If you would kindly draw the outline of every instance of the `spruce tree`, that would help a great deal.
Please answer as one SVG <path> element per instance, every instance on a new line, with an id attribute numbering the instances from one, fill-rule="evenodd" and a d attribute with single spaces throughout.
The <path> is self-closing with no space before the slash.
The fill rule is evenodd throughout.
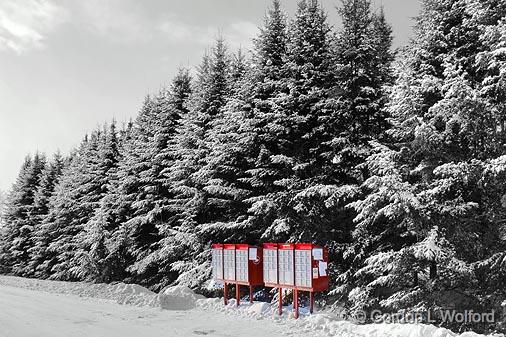
<path id="1" fill-rule="evenodd" d="M 102 238 L 102 244 L 95 247 L 102 249 L 105 241 L 107 252 L 93 256 L 88 254 L 84 255 L 87 259 L 83 264 L 84 268 L 82 272 L 84 277 L 90 279 L 96 278 L 105 281 L 112 281 L 123 280 L 133 283 L 132 274 L 128 269 L 135 261 L 134 253 L 136 248 L 130 240 L 129 233 L 124 224 L 134 216 L 133 208 L 142 188 L 140 174 L 149 168 L 148 148 L 144 145 L 153 134 L 151 124 L 152 98 L 147 96 L 135 121 L 129 123 L 119 132 L 118 157 L 117 167 L 110 171 L 107 191 L 101 201 L 90 222 L 91 236 Z"/>
<path id="2" fill-rule="evenodd" d="M 34 198 L 34 203 L 36 222 L 33 232 L 33 246 L 29 248 L 30 258 L 29 268 L 33 276 L 42 278 L 46 278 L 50 275 L 40 273 L 39 266 L 44 262 L 44 254 L 49 244 L 48 240 L 49 238 L 45 235 L 43 223 L 49 213 L 50 199 L 55 190 L 55 187 L 62 173 L 65 164 L 65 160 L 61 154 L 57 152 L 49 163 L 47 163 L 41 176 L 40 183 Z"/>
<path id="3" fill-rule="evenodd" d="M 348 297 L 355 308 L 380 308 L 390 310 L 425 307 L 430 308 L 449 305 L 443 294 L 451 294 L 452 299 L 466 299 L 467 308 L 476 307 L 487 301 L 483 294 L 494 290 L 488 289 L 504 275 L 504 269 L 496 264 L 497 252 L 503 250 L 504 242 L 499 239 L 502 225 L 486 215 L 497 212 L 498 204 L 490 199 L 499 199 L 489 180 L 503 174 L 500 154 L 504 154 L 504 143 L 499 132 L 500 123 L 489 95 L 483 85 L 485 79 L 491 79 L 497 73 L 493 66 L 487 69 L 479 61 L 485 61 L 491 47 L 485 43 L 481 31 L 493 31 L 500 20 L 490 13 L 485 20 L 480 14 L 490 9 L 486 3 L 458 1 L 429 1 L 424 1 L 422 11 L 417 22 L 416 37 L 397 64 L 397 78 L 391 92 L 387 110 L 391 117 L 392 129 L 387 132 L 392 137 L 386 146 L 377 144 L 366 165 L 372 176 L 361 185 L 365 197 L 351 205 L 358 213 L 353 234 L 355 243 L 347 253 L 354 265 L 347 274 L 355 287 Z M 493 281 L 477 288 L 475 276 L 484 275 L 486 268 L 492 268 L 499 276 Z M 495 175 L 487 170 L 494 165 Z"/>
<path id="4" fill-rule="evenodd" d="M 81 280 L 100 281 L 111 281 L 106 277 L 110 274 L 107 269 L 115 269 L 116 265 L 111 265 L 106 261 L 107 251 L 105 246 L 106 240 L 110 238 L 110 234 L 104 224 L 103 220 L 100 216 L 100 207 L 111 188 L 111 182 L 116 172 L 119 158 L 120 141 L 119 140 L 114 120 L 109 126 L 104 126 L 97 146 L 96 159 L 90 169 L 91 178 L 90 183 L 95 185 L 96 191 L 87 196 L 89 203 L 93 203 L 92 213 L 75 239 L 77 243 L 76 251 L 71 261 L 70 273 Z"/>
<path id="5" fill-rule="evenodd" d="M 85 138 L 65 168 L 50 200 L 50 210 L 46 220 L 42 223 L 44 235 L 50 238 L 50 244 L 46 251 L 45 261 L 40 265 L 41 272 L 50 274 L 50 278 L 64 280 L 75 280 L 83 277 L 79 271 L 83 246 L 82 236 L 88 222 L 93 216 L 95 210 L 104 196 L 107 189 L 108 173 L 114 165 L 116 135 L 111 135 L 107 128 L 98 129 Z"/>
<path id="6" fill-rule="evenodd" d="M 201 286 L 209 273 L 207 258 L 209 239 L 198 235 L 198 225 L 214 222 L 221 216 L 217 210 L 220 205 L 210 192 L 204 186 L 209 183 L 205 167 L 212 151 L 208 136 L 212 129 L 214 121 L 218 119 L 222 109 L 226 103 L 230 88 L 231 68 L 231 60 L 224 40 L 220 37 L 213 47 L 210 54 L 205 56 L 199 69 L 193 91 L 188 101 L 189 111 L 182 117 L 180 125 L 177 129 L 174 139 L 170 146 L 175 160 L 171 171 L 167 173 L 167 180 L 171 187 L 172 198 L 171 204 L 177 215 L 169 237 L 165 241 L 163 249 L 171 254 L 174 262 L 171 267 L 173 271 L 179 274 L 178 282 L 196 287 Z"/>
<path id="7" fill-rule="evenodd" d="M 254 146 L 245 180 L 250 187 L 252 194 L 246 201 L 249 205 L 248 216 L 252 236 L 258 241 L 276 218 L 276 207 L 269 196 L 281 189 L 273 183 L 280 178 L 282 173 L 278 165 L 273 162 L 273 156 L 280 151 L 279 147 L 282 141 L 280 137 L 285 129 L 279 125 L 282 116 L 274 99 L 285 89 L 284 70 L 288 49 L 288 25 L 286 15 L 281 6 L 280 1 L 274 0 L 268 11 L 260 28 L 260 35 L 254 40 L 253 61 L 252 70 L 244 84 L 244 90 L 246 94 L 243 105 L 246 113 L 242 124 L 250 125 L 252 141 Z"/>
<path id="8" fill-rule="evenodd" d="M 28 251 L 33 245 L 33 231 L 37 221 L 36 210 L 34 206 L 35 195 L 40 183 L 42 173 L 46 164 L 46 160 L 43 154 L 37 153 L 32 157 L 27 157 L 24 162 L 17 179 L 9 195 L 9 199 L 4 216 L 5 224 L 2 230 L 2 253 L 0 258 L 4 270 L 15 275 L 23 276 L 27 276 L 31 274 L 28 266 L 29 262 L 29 256 Z"/>
<path id="9" fill-rule="evenodd" d="M 160 252 L 164 249 L 163 244 L 164 237 L 168 236 L 171 228 L 175 225 L 175 219 L 178 215 L 172 203 L 173 194 L 170 180 L 167 176 L 172 170 L 176 158 L 172 148 L 177 129 L 181 123 L 181 119 L 188 111 L 186 106 L 188 98 L 191 92 L 191 78 L 188 70 L 181 68 L 173 80 L 169 89 L 165 92 L 163 100 L 158 102 L 159 105 L 154 107 L 153 117 L 157 124 L 152 142 L 148 145 L 153 152 L 150 162 L 151 166 L 149 173 L 150 179 L 143 189 L 153 191 L 143 199 L 151 204 L 144 204 L 145 211 L 135 210 L 135 214 L 145 214 L 142 226 L 146 228 L 153 228 L 152 232 L 157 234 L 156 240 L 149 247 L 144 245 L 142 254 L 137 256 L 137 260 L 131 269 L 144 279 L 148 278 L 155 289 L 162 287 L 173 281 L 174 278 L 168 269 L 169 262 L 159 256 Z M 126 223 L 127 227 L 134 224 L 135 218 Z"/>

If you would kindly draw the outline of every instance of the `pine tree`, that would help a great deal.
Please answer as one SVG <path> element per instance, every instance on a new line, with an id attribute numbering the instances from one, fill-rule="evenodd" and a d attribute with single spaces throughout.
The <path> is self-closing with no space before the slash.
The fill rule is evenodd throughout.
<path id="1" fill-rule="evenodd" d="M 82 236 L 88 222 L 93 216 L 94 211 L 98 206 L 107 189 L 108 174 L 115 162 L 116 148 L 116 135 L 110 133 L 105 126 L 103 130 L 96 130 L 86 137 L 65 168 L 50 200 L 50 211 L 42 225 L 44 236 L 48 237 L 50 243 L 45 253 L 45 260 L 39 267 L 41 273 L 50 274 L 51 279 L 72 280 L 79 279 L 82 274 L 78 271 L 81 265 L 82 247 Z"/>
<path id="2" fill-rule="evenodd" d="M 221 215 L 217 212 L 219 205 L 218 200 L 213 197 L 213 192 L 205 188 L 209 176 L 206 167 L 212 151 L 210 147 L 209 136 L 215 121 L 220 118 L 221 112 L 227 101 L 227 96 L 231 87 L 231 59 L 228 53 L 224 40 L 220 37 L 212 49 L 210 55 L 205 55 L 199 69 L 193 92 L 189 99 L 189 110 L 182 118 L 181 123 L 171 144 L 171 150 L 175 160 L 172 170 L 167 173 L 167 180 L 171 187 L 172 198 L 171 203 L 174 210 L 178 215 L 174 220 L 175 226 L 171 226 L 169 237 L 164 240 L 163 253 L 172 255 L 171 261 L 177 261 L 170 266 L 173 272 L 179 273 L 178 282 L 191 285 L 195 287 L 202 285 L 208 274 L 207 253 L 207 238 L 197 236 L 199 224 L 214 223 Z"/>
<path id="3" fill-rule="evenodd" d="M 0 190 L 0 227 L 3 223 L 3 216 L 4 210 L 6 206 L 7 200 L 7 194 L 2 190 Z"/>
<path id="4" fill-rule="evenodd" d="M 33 233 L 34 227 L 37 223 L 36 210 L 34 206 L 34 200 L 46 162 L 45 155 L 37 153 L 32 157 L 27 157 L 9 196 L 9 200 L 4 215 L 5 225 L 2 229 L 2 253 L 0 258 L 4 270 L 10 273 L 21 276 L 26 276 L 30 275 L 30 271 L 28 267 L 29 259 L 28 249 L 33 246 Z"/>
<path id="5" fill-rule="evenodd" d="M 260 240 L 266 229 L 270 227 L 277 216 L 276 206 L 269 196 L 281 189 L 273 183 L 283 175 L 283 168 L 273 162 L 273 156 L 281 151 L 280 147 L 283 142 L 281 136 L 285 133 L 285 128 L 281 124 L 283 116 L 274 99 L 283 91 L 286 91 L 284 68 L 286 62 L 288 49 L 288 25 L 286 15 L 278 0 L 274 0 L 266 15 L 258 37 L 254 41 L 254 47 L 251 73 L 247 75 L 243 90 L 246 94 L 243 103 L 239 102 L 245 111 L 244 118 L 240 124 L 249 126 L 244 129 L 250 133 L 254 146 L 245 180 L 252 192 L 252 196 L 245 201 L 249 204 L 248 217 L 250 232 L 254 239 L 251 243 Z"/>
<path id="6" fill-rule="evenodd" d="M 416 37 L 397 64 L 396 81 L 391 91 L 387 111 L 391 116 L 392 129 L 387 132 L 392 137 L 386 146 L 374 144 L 374 153 L 367 159 L 367 168 L 371 174 L 361 187 L 365 197 L 349 205 L 358 212 L 353 234 L 355 242 L 347 253 L 352 262 L 351 269 L 340 279 L 353 288 L 348 297 L 355 309 L 372 309 L 377 307 L 393 311 L 412 308 L 431 308 L 449 305 L 446 296 L 451 293 L 452 302 L 466 300 L 466 308 L 477 307 L 486 302 L 493 306 L 498 306 L 485 295 L 502 276 L 504 269 L 497 262 L 497 252 L 503 250 L 504 242 L 499 237 L 503 226 L 486 214 L 499 213 L 497 200 L 501 199 L 490 183 L 503 174 L 502 157 L 494 159 L 504 153 L 504 144 L 497 130 L 501 128 L 489 97 L 482 88 L 484 79 L 491 79 L 487 71 L 498 74 L 493 67 L 484 70 L 491 46 L 483 43 L 483 36 L 480 32 L 498 24 L 497 18 L 488 20 L 495 15 L 487 15 L 486 21 L 479 15 L 488 9 L 485 3 L 458 1 L 425 1 L 417 22 Z M 492 269 L 499 275 L 496 279 L 482 287 L 475 277 L 482 278 L 487 267 Z"/>
<path id="7" fill-rule="evenodd" d="M 143 186 L 141 182 L 141 173 L 149 169 L 150 151 L 147 145 L 149 139 L 153 138 L 153 118 L 152 113 L 153 97 L 147 96 L 135 121 L 129 123 L 125 129 L 120 132 L 119 154 L 117 168 L 111 171 L 108 190 L 95 213 L 91 221 L 96 227 L 98 234 L 110 234 L 110 239 L 105 240 L 107 248 L 107 264 L 103 263 L 103 257 L 98 256 L 98 261 L 88 259 L 89 270 L 86 274 L 87 279 L 99 275 L 104 281 L 111 280 L 123 280 L 133 283 L 132 274 L 128 269 L 135 261 L 135 256 L 137 249 L 129 235 L 131 231 L 125 226 L 126 222 L 135 216 L 134 209 L 138 197 L 142 197 L 141 193 Z"/>
<path id="8" fill-rule="evenodd" d="M 44 261 L 44 254 L 49 244 L 48 237 L 45 236 L 42 224 L 49 212 L 49 207 L 50 199 L 53 193 L 64 168 L 65 160 L 59 152 L 57 152 L 49 163 L 47 163 L 41 175 L 40 183 L 34 197 L 34 204 L 36 223 L 33 232 L 33 246 L 29 249 L 30 257 L 29 270 L 33 273 L 31 276 L 46 278 L 50 275 L 41 274 L 37 267 Z"/>
<path id="9" fill-rule="evenodd" d="M 146 210 L 150 209 L 145 216 L 146 220 L 143 220 L 143 227 L 154 228 L 153 232 L 157 232 L 157 237 L 150 247 L 139 247 L 143 250 L 132 268 L 143 278 L 149 277 L 150 282 L 154 288 L 158 289 L 172 282 L 174 278 L 168 269 L 169 262 L 159 257 L 160 251 L 164 249 L 163 240 L 169 233 L 170 229 L 175 225 L 176 212 L 172 203 L 173 194 L 170 180 L 166 176 L 171 173 L 176 158 L 172 148 L 177 129 L 181 123 L 181 118 L 188 113 L 186 104 L 191 91 L 191 78 L 187 69 L 180 69 L 178 73 L 173 80 L 170 88 L 165 94 L 163 102 L 153 116 L 156 120 L 164 122 L 157 125 L 153 140 L 155 142 L 149 145 L 153 152 L 150 171 L 149 173 L 151 177 L 147 187 L 153 191 L 144 201 L 152 201 Z M 135 218 L 127 222 L 126 226 L 134 225 Z M 138 209 L 135 214 L 142 214 Z M 161 269 L 167 273 L 160 273 Z"/>
<path id="10" fill-rule="evenodd" d="M 116 128 L 116 124 L 113 120 L 109 127 L 105 126 L 100 136 L 96 154 L 97 157 L 90 169 L 91 178 L 90 183 L 95 185 L 96 192 L 89 195 L 89 202 L 93 204 L 92 213 L 76 237 L 77 247 L 75 254 L 70 262 L 70 273 L 79 279 L 83 280 L 98 281 L 111 281 L 106 277 L 110 274 L 107 269 L 115 269 L 116 265 L 110 265 L 105 260 L 107 256 L 107 251 L 105 246 L 106 240 L 110 238 L 110 234 L 104 224 L 103 220 L 100 216 L 100 207 L 111 188 L 111 182 L 116 172 L 118 164 L 120 145 Z"/>
<path id="11" fill-rule="evenodd" d="M 291 24 L 288 35 L 284 29 L 283 16 L 278 10 L 271 12 L 271 17 L 266 22 L 266 27 L 272 27 L 272 34 L 279 34 L 279 39 L 258 40 L 259 57 L 263 49 L 280 51 L 289 50 L 283 57 L 283 63 L 275 74 L 280 74 L 279 78 L 267 78 L 269 85 L 276 90 L 267 97 L 255 101 L 254 117 L 258 122 L 254 124 L 254 131 L 258 139 L 260 152 L 256 155 L 254 168 L 248 171 L 252 176 L 251 182 L 255 188 L 262 188 L 261 195 L 251 198 L 254 218 L 264 229 L 264 239 L 288 239 L 287 233 L 298 226 L 301 222 L 296 212 L 290 204 L 292 199 L 304 186 L 304 180 L 311 175 L 317 164 L 318 156 L 316 147 L 319 140 L 314 134 L 317 127 L 320 111 L 318 105 L 326 96 L 326 89 L 331 84 L 330 55 L 330 29 L 326 21 L 326 16 L 317 1 L 300 1 L 295 21 Z M 293 237 L 302 234 L 293 230 Z M 270 45 L 273 41 L 284 45 Z M 273 63 L 267 60 L 266 65 Z M 264 37 L 272 37 L 265 33 Z"/>

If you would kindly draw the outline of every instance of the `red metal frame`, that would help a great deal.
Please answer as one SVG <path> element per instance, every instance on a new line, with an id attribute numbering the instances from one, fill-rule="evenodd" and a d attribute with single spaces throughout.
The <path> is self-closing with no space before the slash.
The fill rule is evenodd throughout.
<path id="1" fill-rule="evenodd" d="M 311 268 L 319 268 L 319 260 L 314 260 L 312 250 L 315 249 L 323 249 L 323 257 L 322 262 L 328 262 L 328 248 L 317 245 L 308 243 L 302 243 L 300 244 L 296 244 L 295 247 L 296 250 L 311 250 Z M 320 276 L 319 274 L 317 278 L 312 278 L 312 287 L 304 287 L 296 286 L 299 290 L 303 291 L 314 292 L 324 291 L 328 289 L 329 285 L 329 279 L 328 273 L 324 276 Z"/>
<path id="2" fill-rule="evenodd" d="M 253 303 L 253 286 L 263 285 L 263 267 L 262 260 L 263 256 L 261 247 L 245 244 L 213 244 L 212 246 L 214 249 L 223 247 L 224 250 L 235 250 L 235 280 L 229 279 L 225 279 L 225 272 L 224 275 L 224 302 L 226 306 L 228 303 L 228 287 L 231 283 L 235 285 L 236 306 L 240 306 L 241 285 L 249 287 L 249 299 L 250 303 Z M 248 281 L 237 281 L 237 250 L 247 250 L 248 268 L 248 276 L 247 274 Z M 250 251 L 250 248 L 256 248 L 257 254 L 256 259 L 252 260 L 249 255 Z"/>
<path id="3" fill-rule="evenodd" d="M 328 262 L 328 248 L 310 243 L 264 243 L 263 248 L 244 244 L 212 244 L 213 249 L 221 249 L 248 250 L 248 281 L 224 280 L 224 300 L 226 305 L 228 302 L 228 284 L 236 284 L 236 304 L 240 305 L 240 286 L 243 285 L 249 286 L 249 299 L 252 304 L 253 300 L 253 286 L 260 285 L 264 285 L 268 287 L 278 288 L 278 315 L 282 314 L 283 295 L 282 294 L 283 288 L 292 289 L 293 295 L 294 317 L 299 318 L 299 291 L 304 291 L 309 292 L 310 313 L 313 313 L 314 307 L 314 292 L 327 290 L 329 285 L 329 278 L 327 273 L 324 277 L 319 275 L 319 261 Z M 297 286 L 296 272 L 296 257 L 295 250 L 311 250 L 311 287 Z M 281 284 L 279 274 L 279 250 L 293 250 L 293 284 Z M 263 252 L 266 250 L 276 250 L 277 262 L 277 283 L 264 282 L 263 267 Z M 323 253 L 322 260 L 315 260 L 313 256 L 313 249 L 322 249 Z M 257 258 L 255 261 L 249 259 L 249 248 L 257 248 Z M 237 279 L 237 265 L 235 271 Z M 316 271 L 317 277 L 314 277 Z"/>

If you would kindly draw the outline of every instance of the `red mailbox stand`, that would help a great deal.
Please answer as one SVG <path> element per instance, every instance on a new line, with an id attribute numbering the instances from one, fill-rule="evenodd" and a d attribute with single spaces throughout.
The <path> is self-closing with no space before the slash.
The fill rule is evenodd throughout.
<path id="1" fill-rule="evenodd" d="M 264 251 L 264 282 L 266 286 L 278 288 L 279 294 L 278 313 L 282 315 L 282 288 L 293 289 L 294 316 L 298 319 L 299 311 L 299 304 L 298 295 L 299 291 L 305 291 L 309 292 L 310 300 L 310 312 L 313 313 L 314 301 L 314 292 L 326 290 L 328 287 L 327 264 L 328 260 L 328 253 L 327 248 L 309 243 L 285 243 L 279 244 L 271 243 L 267 243 L 263 245 Z"/>
<path id="2" fill-rule="evenodd" d="M 328 249 L 320 246 L 309 243 L 301 243 L 299 244 L 295 244 L 295 261 L 294 265 L 295 279 L 294 301 L 295 317 L 298 318 L 298 291 L 305 291 L 309 292 L 310 298 L 310 312 L 313 313 L 314 301 L 314 292 L 327 290 L 329 285 L 329 280 L 327 272 L 328 256 Z"/>
<path id="3" fill-rule="evenodd" d="M 249 287 L 249 299 L 252 304 L 253 296 L 252 291 L 254 286 L 265 284 L 268 287 L 278 288 L 279 293 L 278 314 L 282 315 L 282 289 L 287 288 L 293 290 L 294 317 L 299 318 L 299 306 L 298 291 L 304 291 L 309 292 L 310 302 L 310 312 L 313 313 L 314 301 L 314 292 L 328 290 L 329 278 L 327 274 L 328 254 L 328 248 L 309 243 L 265 243 L 262 248 L 245 244 L 212 244 L 212 253 L 213 279 L 224 282 L 224 302 L 228 304 L 228 284 L 236 284 L 236 304 L 240 306 L 240 286 L 245 285 Z"/>
<path id="4" fill-rule="evenodd" d="M 224 303 L 228 305 L 228 288 L 229 284 L 235 284 L 236 288 L 236 304 L 240 305 L 240 286 L 245 285 L 249 287 L 249 292 L 250 302 L 253 303 L 253 287 L 259 285 L 263 285 L 263 278 L 262 249 L 255 246 L 244 244 L 215 244 L 212 246 L 213 256 L 213 279 L 224 282 Z M 221 250 L 223 275 L 220 280 L 220 267 L 219 263 L 220 255 L 220 248 Z"/>
<path id="5" fill-rule="evenodd" d="M 240 286 L 244 285 L 249 287 L 249 297 L 250 303 L 253 303 L 253 287 L 259 285 L 263 285 L 263 279 L 262 248 L 246 244 L 236 244 L 236 294 L 237 302 L 239 305 L 240 295 Z"/>

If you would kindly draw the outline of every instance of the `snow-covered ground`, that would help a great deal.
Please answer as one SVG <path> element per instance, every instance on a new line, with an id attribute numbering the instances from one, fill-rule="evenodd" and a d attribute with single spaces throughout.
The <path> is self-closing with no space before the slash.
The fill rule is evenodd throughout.
<path id="1" fill-rule="evenodd" d="M 90 295 L 92 291 L 77 287 L 69 287 L 62 283 L 63 294 L 38 290 L 28 290 L 31 281 L 19 279 L 17 283 L 7 282 L 2 278 L 0 288 L 0 337 L 75 337 L 79 336 L 94 337 L 136 337 L 216 336 L 280 336 L 291 333 L 281 325 L 274 322 L 253 320 L 247 318 L 230 316 L 220 313 L 200 309 L 184 310 L 168 310 L 147 306 L 121 305 L 112 300 L 82 297 L 71 294 L 72 290 Z M 116 291 L 98 293 L 98 297 L 106 297 Z M 48 291 L 54 291 L 61 285 L 56 282 Z M 145 294 L 137 296 L 131 293 L 132 298 L 149 297 Z M 42 289 L 41 284 L 36 282 L 35 288 Z M 156 300 L 151 295 L 154 304 Z"/>
<path id="2" fill-rule="evenodd" d="M 252 305 L 244 302 L 238 309 L 233 299 L 226 308 L 220 299 L 205 299 L 185 287 L 173 287 L 160 294 L 156 294 L 140 286 L 123 284 L 111 285 L 44 281 L 2 276 L 0 280 L 0 337 L 60 337 L 88 336 L 93 337 L 194 336 L 297 336 L 392 337 L 452 337 L 456 335 L 447 330 L 426 325 L 387 324 L 356 325 L 350 322 L 341 321 L 329 314 L 322 313 L 311 315 L 303 314 L 299 320 L 294 320 L 288 307 L 280 318 L 276 314 L 276 308 L 266 303 L 259 302 Z M 464 333 L 462 337 L 479 336 L 473 333 Z"/>

